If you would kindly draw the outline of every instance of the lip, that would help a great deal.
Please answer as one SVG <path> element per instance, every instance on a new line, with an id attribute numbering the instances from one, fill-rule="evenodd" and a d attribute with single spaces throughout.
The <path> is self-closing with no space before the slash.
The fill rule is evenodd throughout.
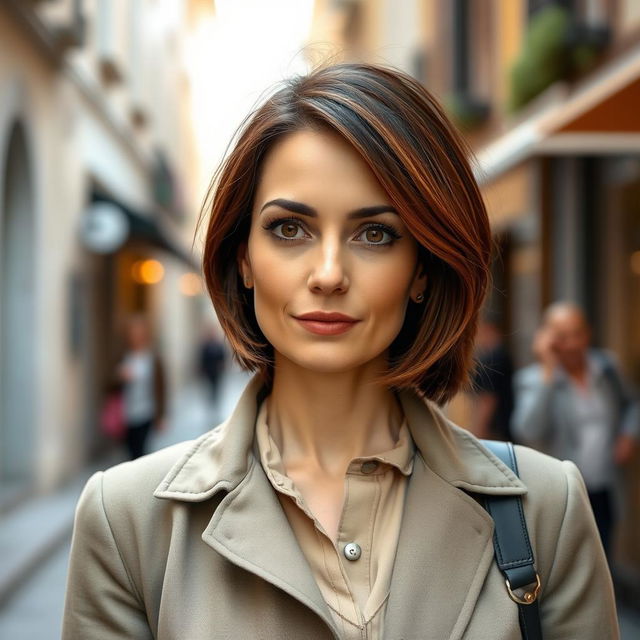
<path id="1" fill-rule="evenodd" d="M 355 318 L 338 312 L 313 311 L 293 317 L 295 317 L 300 320 L 305 320 L 323 322 L 349 322 L 354 323 L 359 321 Z"/>
<path id="2" fill-rule="evenodd" d="M 345 332 L 352 328 L 359 320 L 343 314 L 335 312 L 324 312 L 314 311 L 294 317 L 305 329 L 315 334 L 322 335 L 337 335 Z"/>

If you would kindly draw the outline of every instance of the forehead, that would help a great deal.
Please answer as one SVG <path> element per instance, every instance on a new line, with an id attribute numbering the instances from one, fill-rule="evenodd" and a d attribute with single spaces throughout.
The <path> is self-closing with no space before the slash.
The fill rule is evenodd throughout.
<path id="1" fill-rule="evenodd" d="M 571 311 L 563 311 L 552 315 L 550 319 L 550 323 L 556 330 L 564 332 L 574 332 L 586 330 L 587 326 L 585 320 L 579 313 Z"/>
<path id="2" fill-rule="evenodd" d="M 255 199 L 256 205 L 277 197 L 286 197 L 303 201 L 322 209 L 323 203 L 333 206 L 338 202 L 346 210 L 372 204 L 390 204 L 389 198 L 366 162 L 352 146 L 337 134 L 328 130 L 312 130 L 306 129 L 286 135 L 274 145 L 265 158 L 262 167 Z"/>

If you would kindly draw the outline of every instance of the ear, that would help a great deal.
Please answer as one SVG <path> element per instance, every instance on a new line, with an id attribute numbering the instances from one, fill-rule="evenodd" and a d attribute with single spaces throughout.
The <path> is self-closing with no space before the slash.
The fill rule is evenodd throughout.
<path id="1" fill-rule="evenodd" d="M 410 292 L 411 297 L 415 299 L 415 296 L 425 291 L 427 284 L 427 276 L 424 269 L 422 262 L 418 261 L 416 267 L 411 285 Z"/>
<path id="2" fill-rule="evenodd" d="M 246 241 L 239 244 L 237 255 L 237 263 L 241 281 L 247 288 L 253 285 L 253 274 L 248 253 L 248 245 Z"/>

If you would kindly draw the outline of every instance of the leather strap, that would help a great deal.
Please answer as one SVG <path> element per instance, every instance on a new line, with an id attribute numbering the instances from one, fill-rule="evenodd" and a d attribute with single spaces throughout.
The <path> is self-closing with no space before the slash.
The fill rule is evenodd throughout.
<path id="1" fill-rule="evenodd" d="M 513 600 L 514 590 L 530 585 L 538 585 L 535 591 L 535 599 L 532 603 L 517 602 L 522 637 L 526 640 L 542 640 L 539 607 L 536 594 L 539 589 L 539 579 L 535 569 L 533 552 L 531 546 L 520 496 L 505 496 L 493 495 L 484 497 L 484 505 L 494 521 L 494 546 L 496 562 L 505 577 L 509 594 Z M 506 442 L 483 440 L 482 444 L 495 455 L 517 475 L 519 475 L 513 444 Z"/>

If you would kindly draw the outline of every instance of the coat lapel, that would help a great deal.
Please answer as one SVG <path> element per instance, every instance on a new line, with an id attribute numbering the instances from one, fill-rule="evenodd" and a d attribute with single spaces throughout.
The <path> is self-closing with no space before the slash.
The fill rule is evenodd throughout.
<path id="1" fill-rule="evenodd" d="M 493 525 L 490 517 L 474 499 L 444 481 L 426 466 L 421 457 L 416 463 L 407 491 L 404 516 L 397 549 L 385 624 L 385 638 L 407 638 L 416 636 L 441 640 L 460 638 L 467 625 L 487 573 L 493 561 Z"/>
<path id="2" fill-rule="evenodd" d="M 397 549 L 385 622 L 385 639 L 417 637 L 456 640 L 463 636 L 488 573 L 493 564 L 493 521 L 486 511 L 469 493 L 513 495 L 526 493 L 526 488 L 515 475 L 472 436 L 449 422 L 436 406 L 411 393 L 401 392 L 399 397 L 415 442 L 419 451 L 406 494 L 404 514 Z"/>
<path id="3" fill-rule="evenodd" d="M 293 596 L 317 614 L 338 637 L 330 614 L 304 555 L 298 543 L 272 487 L 258 461 L 254 460 L 244 481 L 223 499 L 201 538 L 214 549 L 235 564 L 253 573 Z"/>
<path id="4" fill-rule="evenodd" d="M 265 393 L 261 379 L 257 374 L 249 382 L 230 417 L 222 425 L 195 441 L 190 451 L 176 463 L 154 492 L 155 497 L 191 502 L 199 502 L 210 499 L 220 492 L 225 493 L 202 535 L 203 541 L 234 564 L 258 576 L 293 596 L 317 614 L 338 638 L 330 613 L 274 491 L 253 451 L 255 423 L 258 409 Z"/>

